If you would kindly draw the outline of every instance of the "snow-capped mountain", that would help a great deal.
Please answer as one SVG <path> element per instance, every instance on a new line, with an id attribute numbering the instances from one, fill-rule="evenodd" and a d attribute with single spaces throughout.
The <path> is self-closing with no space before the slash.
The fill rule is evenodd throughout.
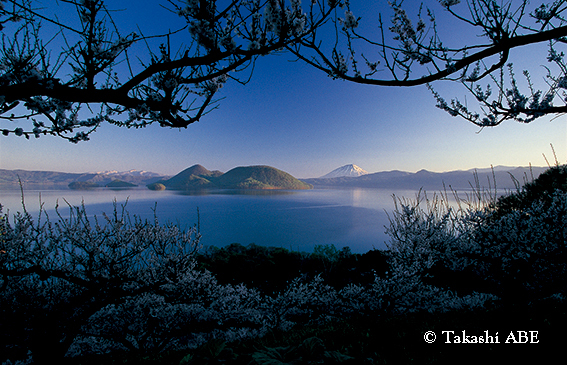
<path id="1" fill-rule="evenodd" d="M 109 170 L 107 171 L 103 171 L 95 172 L 95 174 L 103 175 L 108 176 L 128 176 L 145 177 L 149 178 L 156 177 L 160 177 L 164 175 L 160 174 L 141 170 L 139 170 L 119 171 L 113 170 Z"/>
<path id="2" fill-rule="evenodd" d="M 370 173 L 356 165 L 352 164 L 348 164 L 338 168 L 325 175 L 319 178 L 326 178 L 347 177 L 357 177 L 368 174 Z"/>
<path id="3" fill-rule="evenodd" d="M 77 182 L 91 182 L 103 186 L 117 180 L 129 183 L 143 187 L 157 181 L 169 178 L 169 176 L 147 171 L 134 170 L 124 171 L 110 171 L 79 173 L 72 173 L 48 171 L 7 170 L 0 169 L 0 189 L 5 188 L 17 188 L 20 181 L 25 184 L 25 188 L 62 188 L 66 189 L 70 183 Z"/>

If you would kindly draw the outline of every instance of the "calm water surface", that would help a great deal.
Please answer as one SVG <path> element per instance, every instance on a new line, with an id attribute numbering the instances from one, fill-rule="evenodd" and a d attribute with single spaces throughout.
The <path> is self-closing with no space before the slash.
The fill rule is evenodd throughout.
<path id="1" fill-rule="evenodd" d="M 125 203 L 128 211 L 145 219 L 153 219 L 153 208 L 157 207 L 157 215 L 160 222 L 172 221 L 184 229 L 193 226 L 199 221 L 203 245 L 214 245 L 219 247 L 234 243 L 274 246 L 301 251 L 311 251 L 316 244 L 334 244 L 338 249 L 348 245 L 354 252 L 365 252 L 374 248 L 385 248 L 385 243 L 388 239 L 384 232 L 388 222 L 386 211 L 391 212 L 393 208 L 392 194 L 411 198 L 415 197 L 416 191 L 396 191 L 377 189 L 359 189 L 319 189 L 296 191 L 238 191 L 230 190 L 195 193 L 184 193 L 172 191 L 153 191 L 146 189 L 118 190 L 99 189 L 93 190 L 33 190 L 25 191 L 26 210 L 35 215 L 39 211 L 40 199 L 46 210 L 52 214 L 57 201 L 64 216 L 68 213 L 67 202 L 72 205 L 79 205 L 84 202 L 88 214 L 100 216 L 102 212 L 112 213 L 114 199 L 119 205 Z M 21 210 L 21 191 L 0 191 L 0 203 L 12 213 Z"/>

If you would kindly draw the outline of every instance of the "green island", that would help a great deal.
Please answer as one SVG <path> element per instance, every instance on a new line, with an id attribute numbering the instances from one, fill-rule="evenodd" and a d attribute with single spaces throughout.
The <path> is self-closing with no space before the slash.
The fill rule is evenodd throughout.
<path id="1" fill-rule="evenodd" d="M 71 189 L 77 190 L 81 190 L 98 188 L 101 186 L 98 184 L 93 182 L 85 181 L 75 181 L 77 182 L 72 182 L 67 185 Z"/>
<path id="2" fill-rule="evenodd" d="M 112 188 L 133 188 L 138 186 L 135 184 L 120 180 L 117 179 L 105 185 L 105 187 Z"/>
<path id="3" fill-rule="evenodd" d="M 312 185 L 302 182 L 291 175 L 285 172 L 270 166 L 255 166 L 237 167 L 225 173 L 218 171 L 210 171 L 202 166 L 197 164 L 182 171 L 169 179 L 156 182 L 147 186 L 155 190 L 156 184 L 163 185 L 166 189 L 175 190 L 223 189 L 257 189 L 262 190 L 281 189 L 294 190 L 311 189 Z"/>

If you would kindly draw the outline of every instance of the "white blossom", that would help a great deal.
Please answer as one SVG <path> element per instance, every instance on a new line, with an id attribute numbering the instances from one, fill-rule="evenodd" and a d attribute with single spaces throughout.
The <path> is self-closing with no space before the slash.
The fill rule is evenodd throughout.
<path id="1" fill-rule="evenodd" d="M 318 275 L 311 280 L 295 279 L 281 292 L 267 295 L 247 286 L 219 284 L 213 273 L 198 269 L 192 255 L 200 237 L 192 230 L 185 233 L 174 226 L 141 221 L 115 209 L 115 213 L 98 220 L 85 215 L 84 208 L 71 208 L 70 217 L 54 222 L 44 220 L 35 222 L 28 213 L 16 214 L 13 225 L 6 217 L 0 220 L 2 264 L 17 273 L 42 268 L 49 277 L 49 270 L 66 272 L 66 277 L 39 279 L 38 275 L 23 275 L 17 280 L 5 282 L 6 270 L 0 280 L 0 285 L 5 285 L 0 300 L 31 298 L 47 313 L 80 298 L 75 309 L 79 314 L 85 302 L 78 281 L 106 283 L 92 301 L 107 300 L 81 323 L 81 330 L 75 334 L 67 356 L 84 356 L 130 350 L 146 353 L 158 351 L 177 351 L 201 345 L 211 338 L 229 341 L 259 337 L 274 329 L 288 330 L 298 325 L 325 323 L 328 319 L 347 318 L 351 315 L 380 315 L 390 313 L 468 311 L 485 307 L 489 302 L 501 300 L 506 293 L 474 291 L 462 294 L 436 283 L 430 269 L 441 266 L 455 273 L 471 269 L 487 281 L 512 280 L 518 262 L 534 261 L 533 272 L 526 290 L 536 291 L 555 280 L 563 280 L 567 267 L 555 261 L 555 252 L 564 250 L 567 221 L 567 193 L 560 191 L 548 193 L 545 202 L 536 200 L 523 208 L 500 213 L 494 209 L 497 200 L 489 195 L 476 201 L 461 201 L 455 206 L 448 203 L 446 196 L 418 194 L 416 200 L 396 199 L 388 230 L 391 240 L 388 248 L 389 270 L 384 277 L 375 276 L 371 285 L 351 284 L 339 289 L 331 287 Z M 564 300 L 565 290 L 554 286 L 542 296 Z M 113 291 L 123 294 L 118 298 L 106 297 Z"/>
<path id="2" fill-rule="evenodd" d="M 350 10 L 346 10 L 348 11 L 345 11 L 345 15 L 344 24 L 345 28 L 350 29 L 352 29 L 358 27 L 358 20 Z"/>

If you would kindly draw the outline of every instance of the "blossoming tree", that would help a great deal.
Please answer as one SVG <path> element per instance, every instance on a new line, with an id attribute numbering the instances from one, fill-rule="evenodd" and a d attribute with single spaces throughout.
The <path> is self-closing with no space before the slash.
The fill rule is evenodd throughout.
<path id="1" fill-rule="evenodd" d="M 495 126 L 506 120 L 528 123 L 544 115 L 566 113 L 566 65 L 562 48 L 567 32 L 564 22 L 567 2 L 558 0 L 533 7 L 528 1 L 460 0 L 432 0 L 417 8 L 395 1 L 390 2 L 390 14 L 375 14 L 364 10 L 371 5 L 367 2 L 342 0 L 258 0 L 166 0 L 162 6 L 171 12 L 172 19 L 160 33 L 144 34 L 144 29 L 128 27 L 119 15 L 128 14 L 129 9 L 119 12 L 101 0 L 60 0 L 57 6 L 45 6 L 33 0 L 0 0 L 0 24 L 3 40 L 0 49 L 0 117 L 2 134 L 24 136 L 54 135 L 76 142 L 84 140 L 104 122 L 134 129 L 155 123 L 165 127 L 184 128 L 200 119 L 217 106 L 217 92 L 228 81 L 247 83 L 259 56 L 285 50 L 332 77 L 358 83 L 385 86 L 429 85 L 439 108 L 482 127 Z M 534 47 L 533 54 L 546 53 L 537 46 L 547 47 L 544 83 L 537 86 L 527 70 L 517 79 L 511 63 L 511 52 L 518 48 Z M 478 112 L 457 98 L 447 102 L 429 83 L 441 80 L 457 81 L 472 95 L 480 107 Z M 27 121 L 28 128 L 14 127 L 10 121 Z"/>
<path id="2" fill-rule="evenodd" d="M 81 331 L 90 317 L 109 305 L 117 305 L 132 298 L 158 292 L 177 282 L 192 269 L 193 255 L 199 244 L 199 235 L 194 228 L 184 232 L 172 224 L 160 225 L 156 218 L 154 222 L 143 221 L 116 207 L 113 214 L 101 220 L 87 216 L 83 206 L 70 209 L 68 218 L 59 214 L 59 221 L 53 223 L 43 210 L 35 221 L 27 211 L 15 215 L 12 224 L 8 215 L 3 215 L 0 221 L 0 309 L 5 315 L 0 326 L 3 339 L 3 351 L 8 357 L 10 351 L 18 352 L 22 347 L 33 351 L 37 358 L 63 356 Z"/>
<path id="3" fill-rule="evenodd" d="M 336 2 L 312 1 L 302 7 L 300 0 L 244 0 L 238 1 L 192 0 L 165 0 L 163 6 L 172 14 L 172 23 L 167 22 L 162 34 L 144 34 L 144 30 L 131 31 L 115 20 L 119 13 L 101 0 L 63 0 L 49 7 L 32 0 L 0 0 L 0 23 L 3 39 L 0 49 L 0 118 L 10 121 L 30 119 L 30 128 L 1 128 L 3 135 L 33 136 L 54 135 L 76 142 L 84 140 L 103 122 L 137 128 L 153 123 L 168 127 L 184 128 L 215 108 L 215 94 L 229 80 L 246 83 L 258 56 L 275 52 L 315 31 L 326 22 L 336 6 Z"/>
<path id="4" fill-rule="evenodd" d="M 454 116 L 459 116 L 481 127 L 497 125 L 507 120 L 529 123 L 543 115 L 567 113 L 566 97 L 567 81 L 563 48 L 567 34 L 566 18 L 567 1 L 543 1 L 535 7 L 529 1 L 453 0 L 427 1 L 418 6 L 395 0 L 390 3 L 390 12 L 369 15 L 366 4 L 354 1 L 345 1 L 339 4 L 344 15 L 333 18 L 336 36 L 328 43 L 323 42 L 319 33 L 313 33 L 287 46 L 297 57 L 334 78 L 365 84 L 381 86 L 405 86 L 428 85 L 437 101 L 437 106 Z M 539 87 L 528 70 L 523 71 L 523 79 L 517 78 L 511 62 L 521 60 L 510 56 L 517 48 L 529 48 L 531 61 L 536 61 L 539 55 L 545 56 L 546 50 L 547 46 L 547 57 L 541 60 L 547 72 Z M 478 103 L 480 111 L 476 111 L 458 99 L 447 101 L 429 84 L 441 80 L 455 81 L 461 84 Z"/>

